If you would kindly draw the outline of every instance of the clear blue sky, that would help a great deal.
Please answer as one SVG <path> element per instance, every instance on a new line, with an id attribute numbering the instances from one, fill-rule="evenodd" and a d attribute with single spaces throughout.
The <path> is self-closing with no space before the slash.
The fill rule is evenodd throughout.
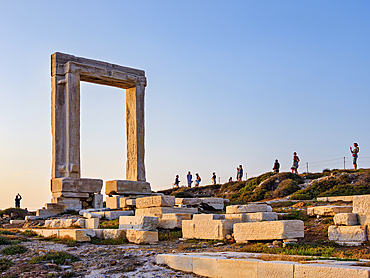
<path id="1" fill-rule="evenodd" d="M 35 209 L 50 201 L 51 195 L 49 187 L 51 163 L 50 55 L 57 51 L 145 70 L 148 81 L 146 92 L 146 158 L 147 178 L 154 190 L 171 187 L 176 173 L 184 185 L 186 171 L 199 172 L 205 184 L 209 183 L 214 170 L 224 183 L 230 176 L 235 177 L 237 165 L 242 164 L 249 176 L 254 176 L 272 169 L 274 159 L 278 158 L 283 169 L 289 169 L 292 162 L 292 154 L 295 150 L 301 159 L 300 172 L 304 171 L 307 161 L 311 171 L 320 171 L 325 168 L 343 168 L 343 157 L 347 157 L 346 167 L 351 167 L 349 148 L 355 141 L 360 145 L 359 167 L 370 167 L 369 137 L 370 71 L 370 1 L 123 1 L 4 1 L 0 2 L 0 187 L 0 208 L 12 206 L 17 192 L 23 195 L 22 206 Z M 126 142 L 125 137 L 125 90 L 84 83 L 81 87 L 81 141 L 82 177 L 107 179 L 125 179 Z"/>

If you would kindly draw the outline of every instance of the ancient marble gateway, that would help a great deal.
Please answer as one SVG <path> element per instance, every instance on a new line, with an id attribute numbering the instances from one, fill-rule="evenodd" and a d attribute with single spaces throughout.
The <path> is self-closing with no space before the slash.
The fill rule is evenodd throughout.
<path id="1" fill-rule="evenodd" d="M 77 209 L 102 206 L 102 196 L 100 192 L 104 182 L 100 179 L 81 178 L 80 149 L 80 82 L 82 81 L 121 88 L 126 90 L 126 111 L 127 145 L 126 180 L 114 180 L 106 182 L 106 193 L 115 195 L 136 194 L 140 195 L 151 194 L 150 184 L 146 182 L 144 158 L 145 149 L 144 142 L 145 127 L 144 122 L 144 101 L 146 82 L 145 72 L 141 70 L 130 68 L 104 62 L 74 56 L 57 52 L 51 55 L 51 114 L 53 142 L 52 153 L 52 170 L 51 179 L 52 203 L 65 205 L 67 209 Z"/>

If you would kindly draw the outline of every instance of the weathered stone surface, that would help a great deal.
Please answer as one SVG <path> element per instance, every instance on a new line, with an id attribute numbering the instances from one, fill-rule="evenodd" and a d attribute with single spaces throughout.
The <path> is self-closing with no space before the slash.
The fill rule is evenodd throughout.
<path id="1" fill-rule="evenodd" d="M 353 196 L 353 213 L 357 213 L 358 214 L 358 218 L 361 225 L 370 225 L 370 195 L 355 195 L 357 196 Z"/>
<path id="2" fill-rule="evenodd" d="M 366 226 L 329 226 L 328 230 L 328 234 L 329 240 L 337 242 L 365 242 L 367 239 L 367 233 Z"/>
<path id="3" fill-rule="evenodd" d="M 153 216 L 160 217 L 164 214 L 169 214 L 184 213 L 195 214 L 199 213 L 197 208 L 169 207 L 150 207 L 152 208 L 136 209 L 135 214 L 135 215 L 139 216 L 143 215 L 148 216 Z"/>
<path id="4" fill-rule="evenodd" d="M 172 254 L 158 254 L 156 258 L 156 263 L 159 264 L 164 264 L 174 269 L 183 271 L 188 272 L 192 272 L 193 270 L 193 257 L 191 256 Z"/>
<path id="5" fill-rule="evenodd" d="M 352 213 L 352 206 L 319 206 L 315 207 L 308 207 L 307 210 L 307 214 L 310 216 L 318 215 L 323 216 L 334 216 L 335 214 L 342 213 Z"/>
<path id="6" fill-rule="evenodd" d="M 217 268 L 217 276 L 215 277 L 228 277 L 257 278 L 258 272 L 258 264 L 260 260 L 252 259 L 240 259 L 236 260 L 228 259 L 224 258 L 226 259 L 218 259 Z"/>
<path id="7" fill-rule="evenodd" d="M 334 224 L 337 225 L 342 225 L 351 226 L 359 224 L 358 223 L 357 213 L 339 213 L 334 216 Z"/>
<path id="8" fill-rule="evenodd" d="M 201 257 L 193 257 L 193 271 L 195 274 L 207 277 L 219 277 L 218 274 L 218 260 L 221 258 L 208 256 L 203 256 Z"/>
<path id="9" fill-rule="evenodd" d="M 100 193 L 95 193 L 94 196 L 92 203 L 92 207 L 96 209 L 103 208 L 103 195 Z"/>
<path id="10" fill-rule="evenodd" d="M 119 229 L 129 230 L 130 229 L 134 230 L 155 231 L 157 227 L 158 223 L 158 217 L 140 216 L 120 216 L 119 221 Z"/>
<path id="11" fill-rule="evenodd" d="M 120 199 L 124 197 L 118 196 L 113 196 L 111 197 L 107 196 L 106 199 L 106 207 L 110 208 L 111 209 L 119 209 L 120 207 Z"/>
<path id="12" fill-rule="evenodd" d="M 225 219 L 225 215 L 223 214 L 194 214 L 193 216 L 193 220 L 197 221 L 201 221 L 216 220 L 223 220 Z"/>
<path id="13" fill-rule="evenodd" d="M 105 191 L 106 195 L 150 195 L 152 194 L 151 190 L 150 183 L 144 181 L 128 180 L 114 180 L 110 181 L 106 181 L 106 187 Z"/>
<path id="14" fill-rule="evenodd" d="M 80 199 L 78 198 L 68 198 L 60 197 L 56 197 L 51 199 L 51 202 L 57 204 L 65 205 L 67 207 L 64 209 L 69 210 L 80 210 L 82 207 L 82 203 Z"/>
<path id="15" fill-rule="evenodd" d="M 150 244 L 157 243 L 158 241 L 158 232 L 156 231 L 152 231 L 134 230 L 130 229 L 126 231 L 126 237 L 128 241 L 137 244 Z"/>
<path id="16" fill-rule="evenodd" d="M 85 228 L 88 229 L 98 229 L 99 227 L 99 218 L 89 218 L 91 219 L 86 219 L 85 222 Z"/>
<path id="17" fill-rule="evenodd" d="M 50 212 L 61 213 L 65 210 L 67 206 L 62 204 L 52 203 L 46 203 L 45 208 Z"/>
<path id="18" fill-rule="evenodd" d="M 201 239 L 208 239 L 221 240 L 225 239 L 226 235 L 230 235 L 233 227 L 233 221 L 229 220 L 210 220 L 206 221 L 186 220 L 182 220 L 182 230 L 183 238 L 192 239 L 190 238 Z"/>
<path id="19" fill-rule="evenodd" d="M 59 213 L 55 212 L 51 212 L 45 209 L 38 209 L 36 212 L 36 217 L 43 217 L 45 218 L 57 215 Z"/>
<path id="20" fill-rule="evenodd" d="M 94 218 L 98 218 L 98 219 L 102 218 L 102 215 L 98 214 L 99 213 L 88 212 L 84 212 L 83 215 L 83 217 L 89 219 Z"/>
<path id="21" fill-rule="evenodd" d="M 126 200 L 126 206 L 136 206 L 136 199 L 130 199 L 126 198 L 125 202 Z"/>
<path id="22" fill-rule="evenodd" d="M 309 264 L 296 264 L 294 270 L 294 278 L 337 278 L 341 277 L 350 278 L 368 278 L 370 274 L 370 269 L 365 267 L 342 266 L 338 265 Z"/>
<path id="23" fill-rule="evenodd" d="M 234 224 L 234 237 L 237 243 L 245 243 L 251 240 L 268 240 L 281 239 L 296 238 L 300 238 L 304 237 L 304 225 L 303 221 L 299 220 L 284 220 L 282 221 L 264 221 L 260 222 L 238 223 Z"/>
<path id="24" fill-rule="evenodd" d="M 273 221 L 278 220 L 278 216 L 277 213 L 273 212 L 258 212 L 254 213 L 250 213 L 232 214 L 227 214 L 225 215 L 225 219 L 233 220 L 235 224 L 236 223 L 250 222 L 267 221 Z"/>
<path id="25" fill-rule="evenodd" d="M 51 180 L 51 191 L 54 192 L 63 192 L 67 191 L 77 193 L 97 193 L 101 191 L 103 185 L 103 181 L 99 179 L 76 178 L 55 178 Z"/>
<path id="26" fill-rule="evenodd" d="M 134 211 L 130 210 L 126 210 L 128 211 L 105 211 L 104 213 L 104 217 L 108 220 L 112 220 L 117 219 L 121 216 L 134 216 Z"/>
<path id="27" fill-rule="evenodd" d="M 191 220 L 191 214 L 183 214 L 180 213 L 176 214 L 163 214 L 162 217 L 158 219 L 158 228 L 167 229 L 183 228 L 182 227 L 182 220 Z"/>
<path id="28" fill-rule="evenodd" d="M 297 263 L 296 262 L 288 261 L 260 261 L 258 262 L 257 273 L 257 277 L 270 278 L 293 278 L 294 276 L 294 267 Z"/>
<path id="29" fill-rule="evenodd" d="M 148 196 L 150 197 L 137 198 L 136 201 L 136 208 L 138 209 L 154 207 L 174 207 L 175 205 L 175 197 L 173 196 Z"/>
<path id="30" fill-rule="evenodd" d="M 87 198 L 89 197 L 89 193 L 77 192 L 73 192 L 65 191 L 63 192 L 52 192 L 52 197 L 55 198 L 61 197 L 68 198 Z"/>
<path id="31" fill-rule="evenodd" d="M 125 239 L 126 237 L 126 230 L 112 229 L 104 229 L 103 232 L 103 238 L 106 239 Z"/>
<path id="32" fill-rule="evenodd" d="M 10 220 L 10 224 L 25 224 L 26 222 L 26 220 Z"/>
<path id="33" fill-rule="evenodd" d="M 214 198 L 211 197 L 207 198 L 200 198 L 204 204 L 206 204 L 212 207 L 216 210 L 222 210 L 224 209 L 224 205 L 225 201 L 223 198 Z"/>
<path id="34" fill-rule="evenodd" d="M 185 205 L 196 206 L 200 205 L 203 201 L 202 199 L 196 198 L 176 198 L 175 201 L 175 205 Z"/>
<path id="35" fill-rule="evenodd" d="M 235 205 L 227 206 L 226 209 L 226 213 L 229 214 L 251 213 L 254 212 L 268 212 L 269 208 L 270 207 L 266 204 L 250 204 L 246 205 Z"/>
<path id="36" fill-rule="evenodd" d="M 91 241 L 90 237 L 86 235 L 86 231 L 82 230 L 62 229 L 58 231 L 58 237 L 62 238 L 69 237 L 72 239 L 76 240 L 78 242 L 87 242 Z"/>

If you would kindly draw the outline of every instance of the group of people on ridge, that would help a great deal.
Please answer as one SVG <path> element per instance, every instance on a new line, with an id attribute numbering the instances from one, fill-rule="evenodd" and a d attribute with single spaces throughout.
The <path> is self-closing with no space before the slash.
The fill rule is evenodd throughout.
<path id="1" fill-rule="evenodd" d="M 359 151 L 359 147 L 357 143 L 354 143 L 354 148 L 350 147 L 351 155 L 352 153 L 354 169 L 356 170 L 357 168 L 357 160 Z M 300 160 L 297 154 L 297 152 L 293 152 L 293 164 L 291 168 L 292 173 L 298 174 L 298 169 Z M 243 175 L 243 169 L 241 164 L 237 168 L 237 173 L 236 180 L 238 181 L 242 181 Z M 279 173 L 280 169 L 280 164 L 276 158 L 272 169 L 275 173 Z M 191 187 L 193 181 L 192 176 L 190 170 L 187 175 L 187 183 L 188 187 Z M 201 181 L 201 179 L 198 173 L 196 173 L 195 187 L 198 187 Z M 175 181 L 174 183 L 178 188 L 179 186 L 180 181 L 179 179 L 179 175 L 176 175 Z M 212 177 L 212 184 L 216 185 L 216 176 L 215 172 L 213 172 Z M 233 182 L 232 177 L 230 177 L 228 181 L 229 182 Z"/>

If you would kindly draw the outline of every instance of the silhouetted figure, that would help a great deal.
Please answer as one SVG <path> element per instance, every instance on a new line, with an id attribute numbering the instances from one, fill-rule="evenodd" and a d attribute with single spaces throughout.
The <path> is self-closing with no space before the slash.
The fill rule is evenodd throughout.
<path id="1" fill-rule="evenodd" d="M 216 183 L 216 176 L 215 172 L 213 172 L 212 181 L 213 185 L 217 184 Z"/>
<path id="2" fill-rule="evenodd" d="M 298 157 L 296 152 L 294 152 L 293 155 L 293 166 L 291 167 L 292 173 L 294 173 L 298 174 L 297 168 L 298 170 L 300 160 L 299 157 Z"/>
<path id="3" fill-rule="evenodd" d="M 201 179 L 201 178 L 197 172 L 196 174 L 195 187 L 198 187 L 200 185 Z"/>
<path id="4" fill-rule="evenodd" d="M 176 175 L 175 181 L 174 184 L 175 185 L 178 187 L 179 187 L 180 180 L 179 179 L 179 175 Z"/>
<path id="5" fill-rule="evenodd" d="M 18 193 L 15 198 L 15 206 L 16 208 L 20 208 L 20 202 L 22 198 L 20 194 Z"/>
<path id="6" fill-rule="evenodd" d="M 276 159 L 274 163 L 274 165 L 272 169 L 274 172 L 279 173 L 280 165 L 277 159 Z"/>
<path id="7" fill-rule="evenodd" d="M 358 156 L 359 148 L 357 143 L 354 143 L 354 148 L 353 150 L 351 146 L 350 149 L 350 150 L 352 154 L 353 160 L 354 169 L 356 170 L 357 168 L 357 160 Z"/>
<path id="8" fill-rule="evenodd" d="M 243 175 L 243 170 L 242 165 L 238 165 L 240 166 L 236 169 L 238 170 L 237 175 L 237 181 L 242 181 Z"/>
<path id="9" fill-rule="evenodd" d="M 229 182 L 232 182 L 232 177 L 230 177 L 229 180 Z"/>
<path id="10" fill-rule="evenodd" d="M 187 178 L 187 183 L 189 188 L 190 188 L 193 181 L 192 180 L 192 176 L 190 171 L 188 171 Z"/>

